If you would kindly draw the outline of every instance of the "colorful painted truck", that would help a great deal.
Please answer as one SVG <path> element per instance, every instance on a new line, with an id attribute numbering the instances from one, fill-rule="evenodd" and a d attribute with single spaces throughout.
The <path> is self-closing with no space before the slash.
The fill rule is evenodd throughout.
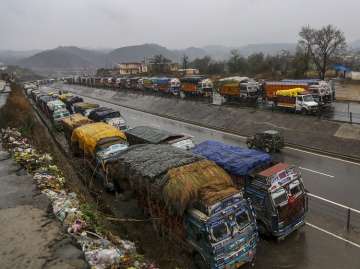
<path id="1" fill-rule="evenodd" d="M 305 88 L 308 92 L 312 94 L 315 101 L 321 106 L 326 106 L 332 103 L 335 99 L 335 91 L 332 87 L 329 82 L 318 79 L 302 79 L 298 80 L 290 79 L 285 79 L 287 80 L 282 80 L 282 82 L 291 83 L 297 83 L 301 85 L 308 85 Z"/>
<path id="2" fill-rule="evenodd" d="M 277 237 L 278 239 L 282 239 L 301 227 L 305 224 L 305 214 L 307 210 L 307 204 L 306 193 L 303 184 L 301 174 L 292 166 L 285 163 L 280 163 L 274 164 L 269 154 L 258 151 L 227 145 L 217 141 L 206 141 L 199 144 L 193 149 L 193 153 L 204 157 L 213 161 L 230 174 L 236 186 L 243 189 L 245 197 L 251 199 L 252 205 L 256 212 L 257 223 L 260 233 Z"/>
<path id="3" fill-rule="evenodd" d="M 247 77 L 229 77 L 218 80 L 216 83 L 216 87 L 220 95 L 224 97 L 228 101 L 250 101 L 256 102 L 260 94 L 260 87 L 259 83 Z"/>
<path id="4" fill-rule="evenodd" d="M 181 84 L 180 95 L 183 98 L 187 96 L 209 96 L 212 94 L 213 90 L 213 84 L 211 80 L 203 76 L 187 76 L 189 77 L 184 77 L 180 79 Z"/>
<path id="5" fill-rule="evenodd" d="M 305 90 L 309 87 L 306 85 L 301 85 L 288 82 L 266 82 L 264 89 L 264 98 L 267 104 L 279 108 L 287 109 L 296 112 L 300 112 L 303 114 L 316 114 L 319 110 L 319 105 L 314 99 L 311 93 Z"/>
<path id="6" fill-rule="evenodd" d="M 166 144 L 182 149 L 187 150 L 191 149 L 195 146 L 191 136 L 183 134 L 177 134 L 169 132 L 165 130 L 160 129 L 149 126 L 139 126 L 132 128 L 125 131 L 126 136 L 130 145 L 143 144 Z"/>
<path id="7" fill-rule="evenodd" d="M 158 78 L 154 79 L 154 84 L 155 90 L 164 93 L 169 94 L 178 95 L 180 91 L 180 88 L 181 84 L 179 79 L 175 78 L 161 77 L 162 78 Z"/>
<path id="8" fill-rule="evenodd" d="M 71 136 L 70 148 L 75 156 L 81 156 L 87 164 L 87 166 L 104 182 L 102 182 L 105 188 L 112 191 L 114 187 L 112 183 L 107 181 L 106 171 L 107 161 L 118 153 L 127 149 L 128 145 L 125 134 L 114 127 L 108 124 L 100 122 L 83 125 L 74 129 Z"/>
<path id="9" fill-rule="evenodd" d="M 118 155 L 115 160 L 109 162 L 109 175 L 120 190 L 132 190 L 136 196 L 140 205 L 153 221 L 155 229 L 161 230 L 193 256 L 194 262 L 198 268 L 222 269 L 227 268 L 238 268 L 243 264 L 253 262 L 255 256 L 258 237 L 254 213 L 250 204 L 234 186 L 229 175 L 213 162 L 187 152 L 168 145 L 150 145 L 131 146 L 125 151 Z"/>

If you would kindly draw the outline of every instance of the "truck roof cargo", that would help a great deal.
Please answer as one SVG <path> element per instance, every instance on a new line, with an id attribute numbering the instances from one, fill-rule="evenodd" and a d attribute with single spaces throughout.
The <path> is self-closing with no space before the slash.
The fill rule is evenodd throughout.
<path id="1" fill-rule="evenodd" d="M 144 141 L 142 143 L 160 144 L 168 140 L 176 139 L 184 136 L 185 135 L 180 135 L 168 132 L 168 131 L 148 126 L 138 126 L 133 128 L 126 131 L 126 133 L 128 137 L 130 143 L 137 144 L 136 141 L 140 139 L 140 140 Z"/>
<path id="2" fill-rule="evenodd" d="M 80 126 L 85 124 L 92 123 L 92 120 L 82 115 L 82 114 L 77 113 L 63 119 L 62 120 L 63 125 L 68 129 L 72 130 Z"/>
<path id="3" fill-rule="evenodd" d="M 84 125 L 79 127 L 74 130 L 71 137 L 71 142 L 79 142 L 79 147 L 83 149 L 85 153 L 90 153 L 90 154 L 94 153 L 96 147 L 101 140 L 105 140 L 111 138 L 117 138 L 126 141 L 126 137 L 124 133 L 120 131 L 116 128 L 108 124 L 101 122 L 93 123 Z"/>
<path id="4" fill-rule="evenodd" d="M 190 76 L 188 77 L 184 77 L 179 80 L 183 83 L 197 83 L 206 78 L 203 76 Z"/>
<path id="5" fill-rule="evenodd" d="M 127 150 L 118 156 L 116 160 L 110 166 L 110 173 L 113 179 L 128 180 L 131 185 L 134 189 L 141 189 L 150 190 L 150 195 L 164 202 L 167 207 L 178 214 L 182 214 L 187 207 L 196 200 L 209 204 L 238 192 L 233 186 L 231 179 L 228 174 L 214 163 L 201 157 L 168 145 L 153 145 L 142 145 L 132 146 Z"/>
<path id="6" fill-rule="evenodd" d="M 80 109 L 90 109 L 99 107 L 99 105 L 97 104 L 82 102 L 78 103 L 76 103 L 75 102 L 74 107 L 76 107 Z"/>
<path id="7" fill-rule="evenodd" d="M 213 161 L 222 167 L 231 174 L 238 176 L 243 176 L 247 175 L 257 168 L 257 167 L 264 166 L 270 163 L 272 159 L 270 155 L 266 153 L 260 151 L 243 148 L 235 146 L 228 145 L 217 141 L 206 141 L 199 144 L 193 149 L 193 153 L 200 155 L 208 159 Z"/>

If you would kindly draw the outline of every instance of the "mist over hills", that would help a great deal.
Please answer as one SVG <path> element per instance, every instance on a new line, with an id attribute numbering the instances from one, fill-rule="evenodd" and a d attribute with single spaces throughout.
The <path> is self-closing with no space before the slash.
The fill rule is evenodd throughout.
<path id="1" fill-rule="evenodd" d="M 218 45 L 205 46 L 200 48 L 196 47 L 191 47 L 184 49 L 169 49 L 163 46 L 156 44 L 146 44 L 122 47 L 115 49 L 88 49 L 71 46 L 63 46 L 48 50 L 42 51 L 30 51 L 24 52 L 4 51 L 0 51 L 0 61 L 9 64 L 15 64 L 38 71 L 49 70 L 65 70 L 88 69 L 94 70 L 101 67 L 105 67 L 109 68 L 121 62 L 136 62 L 151 59 L 154 55 L 161 54 L 174 62 L 182 63 L 182 56 L 187 55 L 190 60 L 209 56 L 216 60 L 227 60 L 230 56 L 231 50 L 236 49 L 245 57 L 253 53 L 261 52 L 272 55 L 284 50 L 295 51 L 297 44 L 287 43 L 269 43 L 267 44 L 251 44 L 240 47 L 230 47 Z M 360 48 L 360 40 L 358 45 Z"/>

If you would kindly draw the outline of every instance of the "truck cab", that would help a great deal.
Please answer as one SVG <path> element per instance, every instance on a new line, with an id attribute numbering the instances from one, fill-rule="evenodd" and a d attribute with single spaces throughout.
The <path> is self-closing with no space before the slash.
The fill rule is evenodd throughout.
<path id="1" fill-rule="evenodd" d="M 244 195 L 252 200 L 252 205 L 256 212 L 257 221 L 260 233 L 277 237 L 278 239 L 282 239 L 305 224 L 305 213 L 307 210 L 307 205 L 306 194 L 300 173 L 294 167 L 284 163 L 279 163 L 266 169 L 259 170 L 245 180 Z"/>
<path id="2" fill-rule="evenodd" d="M 211 206 L 207 207 L 200 204 L 195 204 L 194 208 L 189 209 L 185 217 L 185 228 L 187 232 L 187 240 L 194 250 L 194 262 L 198 268 L 209 268 L 213 269 L 228 268 L 237 268 L 246 263 L 252 263 L 256 253 L 256 248 L 258 237 L 254 211 L 249 202 L 244 198 L 240 192 L 228 198 Z"/>
<path id="3" fill-rule="evenodd" d="M 300 95 L 296 96 L 296 106 L 295 110 L 298 112 L 300 112 L 303 114 L 313 114 L 317 112 L 319 107 L 318 103 L 314 101 L 313 95 L 309 94 L 304 94 L 306 95 Z"/>

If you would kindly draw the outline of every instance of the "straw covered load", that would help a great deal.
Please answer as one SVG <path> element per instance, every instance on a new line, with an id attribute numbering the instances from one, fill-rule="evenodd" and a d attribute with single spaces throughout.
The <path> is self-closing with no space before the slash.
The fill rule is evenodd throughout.
<path id="1" fill-rule="evenodd" d="M 194 201 L 199 201 L 206 205 L 210 205 L 215 202 L 238 192 L 233 186 L 231 179 L 227 173 L 213 162 L 191 153 L 168 145 L 138 145 L 129 147 L 129 149 L 117 156 L 115 160 L 109 163 L 109 175 L 116 184 L 121 185 L 121 181 L 127 181 L 134 190 L 140 194 L 144 194 L 154 200 L 160 201 L 165 205 L 167 209 L 173 213 L 181 215 Z"/>
<path id="2" fill-rule="evenodd" d="M 63 127 L 67 129 L 72 130 L 76 128 L 85 124 L 92 123 L 92 120 L 91 120 L 81 114 L 77 113 L 63 119 L 62 120 Z"/>
<path id="3" fill-rule="evenodd" d="M 183 212 L 188 206 L 188 205 L 197 200 L 206 206 L 210 206 L 217 202 L 238 192 L 239 192 L 233 185 L 231 178 L 224 170 L 211 161 L 207 160 L 203 160 L 180 167 L 170 169 L 167 174 L 167 184 L 164 186 L 163 191 L 164 200 L 165 204 L 174 207 L 179 212 Z"/>

